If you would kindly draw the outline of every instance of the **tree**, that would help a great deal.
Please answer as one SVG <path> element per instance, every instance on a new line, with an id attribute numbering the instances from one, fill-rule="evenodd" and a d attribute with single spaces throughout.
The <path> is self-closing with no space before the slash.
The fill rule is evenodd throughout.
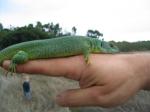
<path id="1" fill-rule="evenodd" d="M 96 38 L 100 38 L 98 37 L 102 36 L 104 35 L 97 30 L 92 30 L 90 29 L 88 30 L 86 35 L 89 37 Z"/>
<path id="2" fill-rule="evenodd" d="M 62 31 L 61 33 L 62 29 L 59 24 L 60 23 L 58 23 L 54 25 L 53 23 L 49 23 L 44 25 L 43 24 L 43 29 L 47 32 L 48 32 L 56 36 L 58 36 L 62 35 Z"/>
<path id="3" fill-rule="evenodd" d="M 95 37 L 98 38 L 101 36 L 102 36 L 104 35 L 97 30 L 95 30 L 94 33 Z"/>
<path id="4" fill-rule="evenodd" d="M 30 29 L 34 28 L 33 24 L 29 24 L 28 27 L 28 28 L 32 28 Z"/>
<path id="5" fill-rule="evenodd" d="M 40 30 L 40 29 L 28 27 L 24 26 L 26 27 L 19 27 L 14 29 L 16 30 L 11 30 L 5 35 L 1 38 L 0 43 L 1 43 L 0 46 L 1 49 L 11 45 L 14 44 L 16 44 L 22 42 L 34 40 L 44 39 L 53 38 L 54 36 L 49 34 L 46 32 Z"/>
<path id="6" fill-rule="evenodd" d="M 86 35 L 89 37 L 93 37 L 94 35 L 94 31 L 90 29 L 88 30 Z"/>
<path id="7" fill-rule="evenodd" d="M 3 29 L 3 26 L 1 22 L 0 24 L 0 31 L 4 30 Z"/>
<path id="8" fill-rule="evenodd" d="M 49 28 L 50 24 L 48 23 L 46 24 L 44 24 L 43 27 L 44 31 L 49 32 Z"/>
<path id="9" fill-rule="evenodd" d="M 42 23 L 39 21 L 38 21 L 35 27 L 40 30 L 42 31 L 43 29 Z"/>
<path id="10" fill-rule="evenodd" d="M 60 32 L 61 32 L 62 28 L 61 29 L 59 23 L 56 23 L 58 24 L 54 25 L 54 29 L 53 30 L 55 31 L 53 31 L 56 36 L 59 36 Z"/>
<path id="11" fill-rule="evenodd" d="M 77 28 L 74 26 L 73 25 L 72 30 L 73 35 L 76 35 Z"/>

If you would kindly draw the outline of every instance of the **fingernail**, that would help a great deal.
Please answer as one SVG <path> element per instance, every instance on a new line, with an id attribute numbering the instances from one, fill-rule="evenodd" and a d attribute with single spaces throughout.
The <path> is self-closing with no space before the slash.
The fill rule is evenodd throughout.
<path id="1" fill-rule="evenodd" d="M 10 62 L 11 61 L 7 60 L 3 62 L 2 65 L 4 68 L 7 68 L 10 63 Z"/>

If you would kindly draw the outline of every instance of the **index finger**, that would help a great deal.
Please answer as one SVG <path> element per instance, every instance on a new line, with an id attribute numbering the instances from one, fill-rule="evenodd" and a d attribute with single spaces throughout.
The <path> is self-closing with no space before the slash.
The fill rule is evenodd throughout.
<path id="1" fill-rule="evenodd" d="M 28 63 L 22 64 L 17 65 L 16 71 L 19 73 L 24 73 L 35 74 L 39 74 L 51 76 L 62 76 L 76 80 L 79 80 L 80 76 L 81 73 L 85 66 L 86 65 L 84 61 L 83 56 L 75 56 L 71 57 L 63 58 L 45 59 L 33 60 L 26 62 Z M 11 61 L 7 60 L 5 61 L 4 61 L 2 66 L 6 69 L 8 69 L 10 62 Z"/>

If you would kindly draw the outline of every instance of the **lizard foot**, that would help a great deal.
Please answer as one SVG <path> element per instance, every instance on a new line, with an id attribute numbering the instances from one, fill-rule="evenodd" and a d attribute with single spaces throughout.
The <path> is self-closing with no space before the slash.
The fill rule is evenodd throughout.
<path id="1" fill-rule="evenodd" d="M 14 72 L 15 74 L 16 72 L 16 64 L 15 64 L 11 62 L 11 63 L 8 70 L 5 75 L 7 78 L 9 71 L 12 77 Z"/>

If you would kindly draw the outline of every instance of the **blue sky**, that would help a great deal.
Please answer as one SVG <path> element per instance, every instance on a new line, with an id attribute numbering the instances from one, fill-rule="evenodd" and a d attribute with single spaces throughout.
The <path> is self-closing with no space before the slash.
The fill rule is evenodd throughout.
<path id="1" fill-rule="evenodd" d="M 9 10 L 9 1 L 7 0 L 1 0 L 0 3 L 0 11 L 1 13 L 6 12 Z"/>
<path id="2" fill-rule="evenodd" d="M 4 26 L 5 27 L 9 27 L 10 25 L 15 26 L 23 26 L 28 24 L 31 23 L 35 24 L 37 21 L 41 21 L 44 25 L 44 23 L 52 22 L 56 23 L 58 22 L 64 29 L 64 31 L 70 31 L 73 25 L 77 27 L 77 34 L 80 35 L 85 35 L 87 30 L 90 29 L 96 29 L 105 34 L 104 35 L 105 40 L 111 40 L 122 41 L 124 40 L 129 41 L 150 40 L 150 0 L 41 0 L 0 0 L 0 21 Z"/>

